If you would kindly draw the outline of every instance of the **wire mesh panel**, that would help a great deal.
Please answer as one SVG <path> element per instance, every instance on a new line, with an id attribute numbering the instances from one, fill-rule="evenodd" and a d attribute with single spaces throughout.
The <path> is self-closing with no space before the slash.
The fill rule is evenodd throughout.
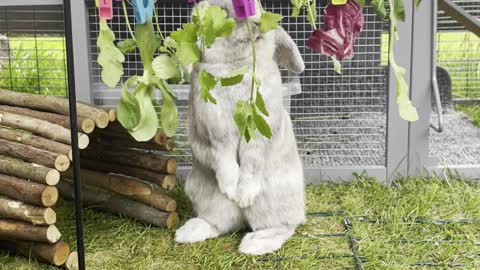
<path id="1" fill-rule="evenodd" d="M 366 165 L 385 165 L 386 93 L 388 87 L 387 72 L 388 68 L 386 58 L 388 35 L 384 34 L 385 25 L 379 21 L 371 8 L 367 8 L 365 16 L 366 21 L 365 30 L 361 35 L 355 47 L 355 59 L 344 62 L 342 75 L 335 74 L 330 59 L 312 52 L 304 46 L 313 30 L 304 17 L 294 18 L 289 17 L 291 7 L 289 1 L 281 1 L 265 0 L 264 6 L 267 10 L 284 14 L 283 26 L 297 43 L 306 63 L 306 71 L 300 76 L 301 88 L 295 83 L 299 78 L 284 71 L 285 103 L 290 110 L 301 155 L 307 166 Z M 121 90 L 106 89 L 100 78 L 100 68 L 96 62 L 98 52 L 96 41 L 99 32 L 97 11 L 93 4 L 89 3 L 89 15 L 92 58 L 94 99 L 96 104 L 109 106 L 117 103 Z M 159 20 L 164 32 L 169 33 L 189 21 L 191 7 L 184 1 L 157 1 L 156 6 Z M 185 136 L 186 102 L 189 86 L 173 87 L 177 93 L 180 116 L 180 125 L 176 140 L 179 145 L 176 155 L 182 165 L 189 165 L 191 160 Z M 110 25 L 119 40 L 130 38 L 121 6 L 117 4 L 114 9 L 114 17 Z M 142 69 L 139 54 L 132 54 L 127 59 L 125 71 L 126 75 L 140 74 Z M 319 1 L 318 11 L 320 15 L 327 1 Z M 133 12 L 129 7 L 129 21 L 134 22 Z"/>
<path id="2" fill-rule="evenodd" d="M 37 93 L 61 96 L 65 96 L 67 79 L 66 72 L 65 43 L 63 27 L 63 11 L 61 6 L 0 6 L 0 87 L 17 91 Z"/>
<path id="3" fill-rule="evenodd" d="M 439 11 L 437 24 L 438 28 L 437 37 L 437 56 L 438 60 L 437 75 L 443 101 L 453 96 L 453 103 L 474 102 L 480 102 L 480 38 L 471 33 L 442 11 Z M 446 109 L 444 130 L 441 134 L 431 130 L 429 141 L 430 146 L 429 155 L 442 165 L 480 165 L 480 129 L 463 112 L 471 111 L 471 118 L 478 117 L 480 110 L 475 109 L 475 105 L 457 106 L 453 108 L 451 100 Z M 470 14 L 480 19 L 480 0 L 455 0 L 454 2 L 464 9 Z M 432 118 L 432 122 L 436 123 L 437 119 L 435 113 Z"/>
<path id="4" fill-rule="evenodd" d="M 467 30 L 452 18 L 446 15 L 443 11 L 439 11 L 438 26 L 439 33 L 437 35 L 438 44 L 437 48 L 438 60 L 438 65 L 446 70 L 452 82 L 453 99 L 478 99 L 480 102 L 480 38 Z M 454 2 L 464 9 L 468 13 L 480 20 L 480 1 L 476 0 L 455 0 Z"/>

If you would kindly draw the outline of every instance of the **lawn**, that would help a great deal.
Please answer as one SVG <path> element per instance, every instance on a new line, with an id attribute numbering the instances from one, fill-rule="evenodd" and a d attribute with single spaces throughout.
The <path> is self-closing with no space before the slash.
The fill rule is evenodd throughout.
<path id="1" fill-rule="evenodd" d="M 360 177 L 351 184 L 326 184 L 307 188 L 308 222 L 297 230 L 297 234 L 278 252 L 269 256 L 253 257 L 238 255 L 237 250 L 243 231 L 194 245 L 178 245 L 173 242 L 174 231 L 148 227 L 127 219 L 89 209 L 85 210 L 85 244 L 87 252 L 86 258 L 88 269 L 117 270 L 166 269 L 333 269 L 480 269 L 480 185 L 457 180 L 443 181 L 435 179 L 413 179 L 397 181 L 390 187 Z M 4 251 L 0 253 L 1 270 L 56 269 L 25 258 L 13 256 Z M 59 228 L 64 234 L 64 239 L 73 244 L 75 240 L 74 233 L 74 213 L 70 203 L 61 202 Z M 180 188 L 173 194 L 179 202 L 182 222 L 186 221 L 192 210 Z"/>

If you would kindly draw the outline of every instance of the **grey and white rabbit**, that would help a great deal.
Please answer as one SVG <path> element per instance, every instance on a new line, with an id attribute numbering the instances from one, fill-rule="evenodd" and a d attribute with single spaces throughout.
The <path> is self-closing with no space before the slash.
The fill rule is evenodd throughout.
<path id="1" fill-rule="evenodd" d="M 304 63 L 296 45 L 288 34 L 281 28 L 262 34 L 258 28 L 259 15 L 250 19 L 257 56 L 257 77 L 261 82 L 260 92 L 263 96 L 270 116 L 266 119 L 272 129 L 272 139 L 267 139 L 258 134 L 255 139 L 248 143 L 241 137 L 233 119 L 233 113 L 237 102 L 247 100 L 250 94 L 252 67 L 252 50 L 246 21 L 238 21 L 237 26 L 230 38 L 217 40 L 212 47 L 206 50 L 202 63 L 194 67 L 192 74 L 192 86 L 189 101 L 188 133 L 193 155 L 192 170 L 186 180 L 185 190 L 192 202 L 197 217 L 190 219 L 176 231 L 175 240 L 180 243 L 194 243 L 249 227 L 253 231 L 246 234 L 242 240 L 239 251 L 246 254 L 259 255 L 269 253 L 279 249 L 295 232 L 296 228 L 305 221 L 304 190 L 303 168 L 297 149 L 291 120 L 282 103 L 282 84 L 279 65 L 299 74 L 304 71 Z M 222 87 L 218 85 L 211 93 L 217 101 L 216 105 L 202 100 L 198 83 L 198 74 L 203 69 L 218 77 L 230 75 L 244 67 L 249 68 L 242 83 L 231 87 Z M 199 4 L 219 6 L 228 12 L 229 16 L 233 17 L 234 11 L 231 0 L 210 0 Z M 260 14 L 259 6 L 256 13 Z"/>

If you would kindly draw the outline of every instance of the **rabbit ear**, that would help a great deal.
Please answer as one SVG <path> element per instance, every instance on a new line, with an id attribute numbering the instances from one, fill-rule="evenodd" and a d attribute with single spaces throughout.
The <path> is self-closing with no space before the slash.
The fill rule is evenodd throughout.
<path id="1" fill-rule="evenodd" d="M 275 31 L 275 47 L 274 59 L 280 67 L 286 68 L 290 71 L 296 73 L 301 73 L 305 70 L 305 65 L 297 46 L 292 39 L 288 34 L 282 27 L 278 27 Z"/>

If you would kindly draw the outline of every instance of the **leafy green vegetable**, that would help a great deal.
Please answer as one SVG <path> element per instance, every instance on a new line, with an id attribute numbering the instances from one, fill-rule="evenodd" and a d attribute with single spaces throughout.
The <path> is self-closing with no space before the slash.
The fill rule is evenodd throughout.
<path id="1" fill-rule="evenodd" d="M 226 87 L 236 85 L 242 82 L 244 78 L 245 73 L 247 69 L 245 66 L 244 68 L 243 68 L 232 74 L 227 77 L 224 77 L 219 79 L 221 84 L 221 86 Z"/>
<path id="2" fill-rule="evenodd" d="M 128 88 L 137 85 L 138 81 L 137 77 L 132 77 L 123 84 L 122 90 L 122 94 L 121 99 L 119 103 L 118 110 L 118 119 L 121 124 L 127 129 L 133 129 L 138 126 L 141 118 L 141 112 L 140 105 L 136 97 L 128 92 Z"/>
<path id="3" fill-rule="evenodd" d="M 161 93 L 163 101 L 163 105 L 160 112 L 160 126 L 167 136 L 171 137 L 175 135 L 176 130 L 178 126 L 178 113 L 173 96 L 172 97 L 172 92 L 167 85 L 161 84 L 159 89 Z"/>
<path id="4" fill-rule="evenodd" d="M 200 33 L 206 46 L 209 47 L 214 43 L 217 38 L 224 38 L 230 36 L 236 26 L 235 22 L 232 18 L 228 18 L 228 15 L 226 11 L 217 6 L 211 6 L 206 8 L 204 12 L 200 13 L 201 18 L 199 18 L 200 26 Z"/>
<path id="5" fill-rule="evenodd" d="M 420 5 L 422 0 L 415 0 L 416 7 L 420 7 L 418 6 Z"/>
<path id="6" fill-rule="evenodd" d="M 392 1 L 399 1 L 397 0 L 389 0 L 390 2 L 391 10 L 389 15 L 390 21 L 390 49 L 389 58 L 390 64 L 394 72 L 396 79 L 396 90 L 397 102 L 399 109 L 399 113 L 401 118 L 408 121 L 417 121 L 419 118 L 418 114 L 415 108 L 411 102 L 409 98 L 409 87 L 405 79 L 406 70 L 398 65 L 396 62 L 393 51 L 394 49 L 394 40 L 393 36 L 398 36 L 397 30 L 398 16 L 395 10 L 395 6 L 393 5 Z"/>
<path id="7" fill-rule="evenodd" d="M 257 114 L 256 110 L 252 110 L 253 112 L 253 122 L 255 123 L 255 127 L 260 133 L 260 134 L 269 139 L 271 139 L 272 135 L 272 132 L 270 127 L 263 117 Z"/>
<path id="8" fill-rule="evenodd" d="M 158 77 L 165 80 L 173 78 L 179 75 L 179 73 L 177 68 L 177 64 L 167 55 L 165 53 L 154 58 L 152 63 L 152 67 L 155 74 Z"/>
<path id="9" fill-rule="evenodd" d="M 261 14 L 260 23 L 260 30 L 263 34 L 272 30 L 276 30 L 278 28 L 279 24 L 283 17 L 279 14 L 269 12 L 265 12 Z"/>
<path id="10" fill-rule="evenodd" d="M 362 8 L 365 7 L 365 0 L 355 0 Z"/>
<path id="11" fill-rule="evenodd" d="M 214 89 L 218 82 L 213 75 L 212 75 L 204 70 L 202 70 L 199 75 L 199 83 L 201 91 L 200 95 L 202 99 L 206 102 L 210 102 L 214 104 L 218 103 L 217 102 L 215 98 L 211 95 L 210 91 Z"/>
<path id="12" fill-rule="evenodd" d="M 157 42 L 156 43 L 156 38 L 154 28 L 151 19 L 149 19 L 146 24 L 137 24 L 135 30 L 135 34 L 137 42 L 137 45 L 140 51 L 140 56 L 145 70 L 151 70 L 151 66 L 153 57 L 155 53 L 159 46 Z"/>
<path id="13" fill-rule="evenodd" d="M 106 21 L 102 19 L 100 22 L 100 30 L 97 42 L 97 45 L 100 51 L 97 60 L 98 64 L 102 67 L 101 77 L 103 82 L 109 87 L 114 88 L 119 82 L 124 73 L 122 64 L 125 60 L 125 58 L 121 51 L 114 45 L 115 37 L 114 33 L 110 29 Z"/>
<path id="14" fill-rule="evenodd" d="M 257 93 L 255 101 L 256 108 L 266 116 L 269 116 L 269 114 L 266 108 L 266 106 L 263 97 L 259 91 L 257 91 Z"/>
<path id="15" fill-rule="evenodd" d="M 405 9 L 404 5 L 403 0 L 394 0 L 394 6 L 395 4 L 394 13 L 396 18 L 401 21 L 405 21 L 406 18 Z"/>
<path id="16" fill-rule="evenodd" d="M 334 71 L 338 74 L 342 74 L 342 66 L 340 62 L 339 62 L 335 56 L 333 56 L 331 57 L 334 67 Z"/>
<path id="17" fill-rule="evenodd" d="M 153 90 L 151 85 L 146 85 L 141 83 L 138 84 L 134 94 L 140 105 L 141 118 L 139 123 L 136 127 L 129 131 L 133 138 L 138 141 L 147 141 L 154 137 L 158 129 L 158 119 L 155 108 L 154 108 L 151 95 Z"/>
<path id="18" fill-rule="evenodd" d="M 133 39 L 125 39 L 127 40 L 123 40 L 117 43 L 117 47 L 124 55 L 127 54 L 135 52 L 135 51 L 137 48 L 137 44 L 135 40 Z"/>
<path id="19" fill-rule="evenodd" d="M 378 16 L 382 18 L 383 19 L 387 18 L 386 17 L 385 1 L 383 0 L 372 0 L 371 3 L 371 4 Z"/>
<path id="20" fill-rule="evenodd" d="M 178 43 L 195 43 L 197 40 L 197 35 L 198 27 L 196 24 L 192 23 L 187 23 L 189 24 L 184 24 L 182 28 L 172 33 L 170 37 Z"/>
<path id="21" fill-rule="evenodd" d="M 236 105 L 233 117 L 241 135 L 244 136 L 247 131 L 248 119 L 252 115 L 252 111 L 251 106 L 244 101 L 239 101 Z M 249 139 L 247 139 L 248 143 Z"/>
<path id="22" fill-rule="evenodd" d="M 191 64 L 193 64 L 199 61 L 200 59 L 200 51 L 197 45 L 193 43 L 181 43 L 178 48 L 177 51 L 176 55 L 182 65 L 187 66 Z"/>

